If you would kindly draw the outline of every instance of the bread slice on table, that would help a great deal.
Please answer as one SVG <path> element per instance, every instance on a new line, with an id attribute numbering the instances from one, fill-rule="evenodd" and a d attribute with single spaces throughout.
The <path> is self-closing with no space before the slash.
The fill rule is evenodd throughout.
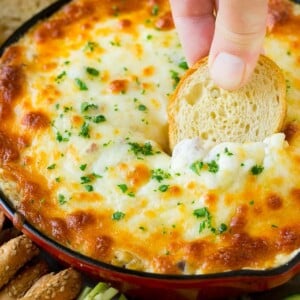
<path id="1" fill-rule="evenodd" d="M 207 57 L 201 60 L 188 70 L 181 80 L 170 100 L 168 107 L 169 129 L 169 138 L 170 148 L 173 149 L 177 143 L 184 139 L 189 138 L 199 137 L 209 144 L 215 144 L 223 142 L 252 142 L 261 141 L 266 137 L 281 130 L 283 126 L 286 113 L 286 86 L 285 79 L 280 68 L 270 59 L 265 56 L 261 55 L 250 81 L 243 87 L 234 91 L 228 91 L 218 87 L 209 76 L 208 63 Z"/>

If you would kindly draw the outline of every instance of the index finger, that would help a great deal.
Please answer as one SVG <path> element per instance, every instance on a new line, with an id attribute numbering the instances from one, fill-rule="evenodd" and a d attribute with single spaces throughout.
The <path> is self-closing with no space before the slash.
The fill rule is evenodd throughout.
<path id="1" fill-rule="evenodd" d="M 213 37 L 215 18 L 213 14 L 214 8 L 214 1 L 209 0 L 170 0 L 174 22 L 186 57 L 189 64 L 193 64 L 200 58 L 208 55 Z"/>

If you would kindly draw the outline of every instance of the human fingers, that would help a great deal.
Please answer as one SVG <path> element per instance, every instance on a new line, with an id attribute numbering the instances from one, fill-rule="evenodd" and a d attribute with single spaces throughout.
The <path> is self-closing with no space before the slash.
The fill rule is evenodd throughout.
<path id="1" fill-rule="evenodd" d="M 267 6 L 267 0 L 223 0 L 218 2 L 218 10 L 215 25 L 215 32 L 210 51 L 209 62 L 211 76 L 215 83 L 224 89 L 233 90 L 243 86 L 249 79 L 255 67 L 259 55 L 261 51 L 266 28 Z"/>
<path id="2" fill-rule="evenodd" d="M 190 65 L 196 62 L 200 58 L 208 55 L 213 36 L 215 19 L 213 14 L 214 8 L 214 1 L 208 0 L 170 0 L 174 22 L 187 60 Z"/>

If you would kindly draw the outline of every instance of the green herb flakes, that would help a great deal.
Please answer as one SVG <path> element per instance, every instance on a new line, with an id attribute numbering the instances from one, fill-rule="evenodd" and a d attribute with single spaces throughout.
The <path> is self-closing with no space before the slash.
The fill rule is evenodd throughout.
<path id="1" fill-rule="evenodd" d="M 90 177 L 88 176 L 81 176 L 80 178 L 81 182 L 79 183 L 84 184 L 86 184 L 91 182 L 92 181 Z"/>
<path id="2" fill-rule="evenodd" d="M 256 165 L 254 166 L 250 169 L 250 170 L 253 175 L 258 175 L 262 173 L 264 169 L 264 167 L 262 166 Z"/>
<path id="3" fill-rule="evenodd" d="M 141 144 L 133 142 L 129 142 L 128 144 L 130 147 L 129 151 L 133 152 L 136 156 L 141 155 L 147 156 L 151 156 L 160 152 L 155 152 L 154 153 L 153 148 L 150 142 L 146 142 L 145 144 Z"/>
<path id="4" fill-rule="evenodd" d="M 125 213 L 124 213 L 120 211 L 117 211 L 113 213 L 112 218 L 114 220 L 118 221 L 124 218 L 125 217 Z"/>
<path id="5" fill-rule="evenodd" d="M 67 203 L 67 201 L 64 195 L 63 194 L 59 194 L 58 197 L 58 201 L 59 205 L 63 205 Z"/>
<path id="6" fill-rule="evenodd" d="M 79 90 L 83 91 L 87 91 L 88 89 L 87 85 L 82 80 L 78 78 L 75 78 L 75 82 L 77 86 L 79 89 Z"/>
<path id="7" fill-rule="evenodd" d="M 61 83 L 66 76 L 67 75 L 66 71 L 62 71 L 55 79 L 56 83 Z"/>
<path id="8" fill-rule="evenodd" d="M 153 5 L 151 12 L 151 13 L 153 16 L 157 16 L 159 12 L 159 7 L 156 3 L 155 5 Z"/>
<path id="9" fill-rule="evenodd" d="M 200 171 L 203 169 L 204 163 L 201 161 L 196 161 L 192 164 L 191 164 L 190 168 L 192 171 L 198 175 L 200 175 Z"/>
<path id="10" fill-rule="evenodd" d="M 84 51 L 93 52 L 95 49 L 96 48 L 99 46 L 96 42 L 88 41 L 84 48 Z"/>
<path id="11" fill-rule="evenodd" d="M 56 165 L 55 163 L 50 165 L 46 168 L 49 170 L 51 170 L 55 169 Z"/>
<path id="12" fill-rule="evenodd" d="M 125 184 L 120 184 L 118 185 L 117 185 L 123 193 L 126 193 L 128 189 L 127 185 Z"/>
<path id="13" fill-rule="evenodd" d="M 85 185 L 84 188 L 85 188 L 87 192 L 92 192 L 94 189 L 92 185 Z"/>
<path id="14" fill-rule="evenodd" d="M 86 169 L 87 165 L 88 164 L 81 164 L 83 165 L 79 165 L 81 166 L 79 167 L 81 171 L 84 171 Z"/>
<path id="15" fill-rule="evenodd" d="M 232 151 L 231 153 L 227 147 L 224 149 L 224 153 L 229 156 L 232 156 L 233 155 Z"/>
<path id="16" fill-rule="evenodd" d="M 89 75 L 96 77 L 99 76 L 100 72 L 96 69 L 92 67 L 88 67 L 87 66 L 86 71 Z"/>
<path id="17" fill-rule="evenodd" d="M 179 73 L 173 70 L 170 70 L 172 81 L 173 79 L 173 88 L 177 88 L 176 87 L 178 84 L 180 80 Z"/>
<path id="18" fill-rule="evenodd" d="M 165 192 L 169 189 L 169 185 L 160 185 L 158 188 L 159 191 L 161 192 Z"/>
<path id="19" fill-rule="evenodd" d="M 87 112 L 89 110 L 93 110 L 98 109 L 98 106 L 92 103 L 84 102 L 81 105 L 81 112 L 84 113 L 82 112 Z"/>
<path id="20" fill-rule="evenodd" d="M 219 170 L 219 166 L 215 160 L 212 161 L 208 163 L 207 162 L 208 170 L 209 172 L 213 173 L 217 173 Z"/>
<path id="21" fill-rule="evenodd" d="M 90 128 L 88 123 L 84 122 L 79 133 L 79 136 L 81 136 L 85 138 L 90 138 Z"/>
<path id="22" fill-rule="evenodd" d="M 169 179 L 171 177 L 170 173 L 167 172 L 159 168 L 157 169 L 155 169 L 151 171 L 151 178 L 157 180 L 159 182 L 163 181 L 165 179 Z"/>
<path id="23" fill-rule="evenodd" d="M 187 70 L 189 68 L 187 62 L 185 61 L 181 61 L 178 65 L 178 67 L 184 70 Z"/>

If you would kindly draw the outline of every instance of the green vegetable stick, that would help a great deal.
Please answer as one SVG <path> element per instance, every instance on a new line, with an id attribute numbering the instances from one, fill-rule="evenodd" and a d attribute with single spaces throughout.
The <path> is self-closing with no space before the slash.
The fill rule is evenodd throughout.
<path id="1" fill-rule="evenodd" d="M 90 292 L 86 297 L 86 298 L 83 299 L 86 300 L 93 300 L 95 296 L 102 293 L 108 289 L 109 287 L 109 285 L 103 282 L 99 282 Z"/>

